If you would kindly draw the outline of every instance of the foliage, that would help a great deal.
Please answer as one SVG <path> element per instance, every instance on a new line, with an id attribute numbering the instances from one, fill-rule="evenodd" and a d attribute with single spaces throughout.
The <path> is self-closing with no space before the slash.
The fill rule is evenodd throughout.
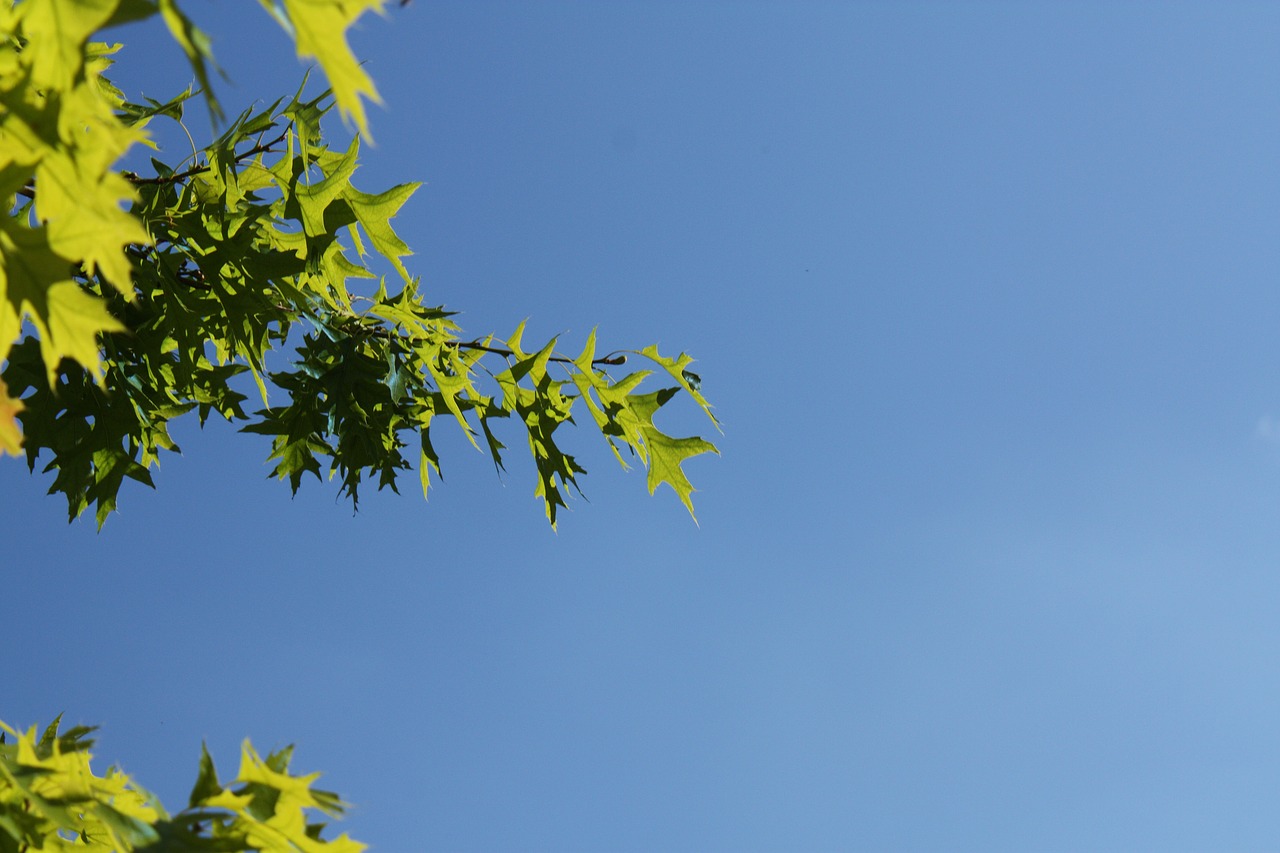
<path id="1" fill-rule="evenodd" d="M 704 439 L 669 437 L 653 421 L 658 410 L 682 391 L 716 423 L 687 356 L 665 357 L 652 347 L 597 357 L 594 331 L 576 357 L 559 353 L 557 339 L 525 349 L 522 325 L 507 337 L 466 338 L 443 307 L 430 305 L 404 263 L 411 251 L 390 223 L 418 186 L 412 183 L 369 194 L 352 184 L 367 126 L 362 99 L 377 99 L 376 90 L 347 47 L 344 34 L 351 23 L 382 0 L 259 0 L 294 37 L 299 54 L 316 58 L 332 89 L 316 97 L 297 94 L 227 120 L 209 85 L 213 60 L 208 39 L 172 0 L 0 0 L 0 191 L 11 215 L 0 218 L 0 365 L 0 454 L 24 452 L 31 469 L 47 451 L 52 493 L 65 494 L 72 519 L 94 505 L 99 527 L 113 509 L 125 478 L 150 485 L 161 451 L 177 451 L 168 423 L 193 411 L 201 424 L 213 413 L 271 438 L 273 473 L 296 491 L 305 474 L 335 478 L 355 506 L 366 480 L 397 490 L 399 476 L 417 462 L 424 496 L 442 468 L 430 435 L 437 416 L 451 421 L 503 466 L 497 420 L 520 422 L 537 472 L 536 492 L 552 525 L 584 469 L 562 446 L 559 428 L 585 408 L 623 465 L 631 454 L 647 468 L 649 492 L 667 482 L 693 514 L 685 460 L 716 448 Z M 188 58 L 198 84 L 165 102 L 129 99 L 105 77 L 121 47 L 92 40 L 99 29 L 159 15 Z M 118 170 L 122 156 L 153 143 L 153 124 L 175 122 L 186 132 L 185 110 L 198 99 L 206 103 L 220 135 L 179 162 L 151 155 L 146 172 Z M 334 105 L 357 132 L 344 151 L 326 144 L 320 121 Z M 615 379 L 606 372 L 630 356 L 651 365 Z M 263 407 L 246 410 L 251 376 Z M 656 373 L 667 385 L 641 392 L 642 380 Z M 268 356 L 285 348 L 296 355 L 281 366 Z"/>
<path id="2" fill-rule="evenodd" d="M 155 797 L 114 766 L 101 778 L 90 770 L 91 727 L 75 727 L 59 735 L 59 717 L 37 738 L 35 725 L 23 733 L 0 723 L 0 853 L 34 850 L 121 851 L 237 851 L 250 850 L 319 853 L 357 853 L 366 846 L 343 835 L 329 841 L 321 839 L 324 823 L 308 823 L 309 810 L 339 817 L 345 807 L 336 794 L 311 788 L 318 774 L 295 776 L 288 773 L 292 746 L 262 759 L 247 741 L 243 745 L 238 779 L 225 786 L 219 782 L 209 751 L 202 747 L 198 776 L 186 809 L 170 817 Z"/>

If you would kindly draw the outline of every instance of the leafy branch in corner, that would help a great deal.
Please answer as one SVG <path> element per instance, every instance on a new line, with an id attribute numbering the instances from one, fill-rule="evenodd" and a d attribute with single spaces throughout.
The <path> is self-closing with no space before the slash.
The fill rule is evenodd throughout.
<path id="1" fill-rule="evenodd" d="M 115 766 L 99 777 L 91 769 L 94 727 L 77 726 L 60 733 L 60 716 L 38 735 L 35 725 L 22 732 L 0 722 L 0 849 L 8 851 L 80 849 L 108 851 L 280 851 L 323 851 L 327 853 L 359 853 L 366 847 L 343 834 L 329 841 L 321 838 L 326 823 L 313 821 L 314 816 L 341 817 L 347 806 L 336 794 L 313 787 L 317 774 L 301 776 L 290 773 L 292 746 L 263 757 L 245 740 L 236 780 L 222 783 L 207 749 L 202 747 L 197 777 L 186 808 L 171 816 L 156 797 Z"/>
<path id="2" fill-rule="evenodd" d="M 691 488 L 682 463 L 716 448 L 702 438 L 669 436 L 655 424 L 656 413 L 678 395 L 685 395 L 719 427 L 686 355 L 671 358 L 650 347 L 628 352 L 649 365 L 614 381 L 604 370 L 627 363 L 623 350 L 596 358 L 594 331 L 579 356 L 557 352 L 558 339 L 525 350 L 523 324 L 507 337 L 463 337 L 452 312 L 424 300 L 420 280 L 404 266 L 411 252 L 391 223 L 418 186 L 411 182 L 370 194 L 353 185 L 365 124 L 361 98 L 377 96 L 340 37 L 307 41 L 305 33 L 330 31 L 337 14 L 344 30 L 360 11 L 337 0 L 285 1 L 272 13 L 291 17 L 300 53 L 316 56 L 334 88 L 314 98 L 298 93 L 228 120 L 212 142 L 171 166 L 156 148 L 147 174 L 115 167 L 124 154 L 151 141 L 153 123 L 173 121 L 190 141 L 183 110 L 199 94 L 217 123 L 221 110 L 209 87 L 207 39 L 172 2 L 111 2 L 53 15 L 51 0 L 31 0 L 16 7 L 0 7 L 0 191 L 13 201 L 0 227 L 0 447 L 53 475 L 50 492 L 64 494 L 72 519 L 93 507 L 100 526 L 113 510 L 125 479 L 149 485 L 163 451 L 178 451 L 168 424 L 191 412 L 202 425 L 214 414 L 270 439 L 272 474 L 296 491 L 305 475 L 334 478 L 355 506 L 367 481 L 397 490 L 402 474 L 416 465 L 424 496 L 442 471 L 431 432 L 443 418 L 504 468 L 503 421 L 524 435 L 535 471 L 534 491 L 552 524 L 586 470 L 564 446 L 562 426 L 578 419 L 598 430 L 623 465 L 636 458 L 647 470 L 649 491 L 666 482 L 692 514 Z M 106 76 L 120 48 L 91 41 L 97 29 L 159 12 L 186 53 L 199 84 L 166 101 L 129 101 Z M 345 150 L 330 149 L 321 122 L 335 104 L 359 131 Z M 640 388 L 651 375 L 666 381 L 653 391 Z M 246 408 L 254 387 L 262 407 Z M 85 133 L 61 134 L 58 127 L 84 127 Z"/>

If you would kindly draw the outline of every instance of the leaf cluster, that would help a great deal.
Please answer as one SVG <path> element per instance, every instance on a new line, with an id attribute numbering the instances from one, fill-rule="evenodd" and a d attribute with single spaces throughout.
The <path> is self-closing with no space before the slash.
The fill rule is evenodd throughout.
<path id="1" fill-rule="evenodd" d="M 19 853 L 26 850 L 139 851 L 150 853 L 225 853 L 253 850 L 287 853 L 358 853 L 366 847 L 344 835 L 327 841 L 321 836 L 326 825 L 312 816 L 340 817 L 346 805 L 334 794 L 311 787 L 319 774 L 300 776 L 289 774 L 292 746 L 262 758 L 246 740 L 236 781 L 221 783 L 207 748 L 202 747 L 198 775 L 186 808 L 173 815 L 167 813 L 157 798 L 116 767 L 97 777 L 91 769 L 92 728 L 79 726 L 59 734 L 60 716 L 38 735 L 35 725 L 22 733 L 0 722 L 0 853 Z"/>
<path id="2" fill-rule="evenodd" d="M 584 408 L 625 467 L 624 450 L 647 468 L 649 490 L 667 482 L 692 514 L 691 489 L 682 462 L 715 447 L 702 439 L 666 436 L 653 422 L 656 412 L 682 390 L 716 423 L 683 354 L 669 359 L 652 347 L 596 358 L 594 331 L 576 358 L 558 353 L 556 339 L 526 351 L 522 325 L 506 338 L 465 339 L 449 311 L 426 300 L 404 261 L 412 253 L 391 222 L 419 185 L 411 182 L 370 194 L 355 186 L 365 122 L 361 98 L 377 96 L 341 35 L 375 0 L 285 0 L 261 4 L 294 34 L 300 54 L 318 57 L 332 89 L 311 98 L 305 84 L 291 97 L 219 122 L 218 138 L 180 160 L 163 159 L 150 135 L 156 122 L 175 123 L 189 140 L 184 111 L 202 99 L 216 118 L 222 113 L 209 88 L 212 59 L 207 39 L 171 0 L 99 0 L 91 5 L 27 0 L 0 6 L 0 193 L 10 200 L 8 217 L 0 217 L 0 379 L 0 452 L 24 453 L 32 470 L 41 457 L 73 519 L 93 507 L 99 526 L 113 510 L 125 479 L 149 485 L 162 451 L 178 451 L 169 422 L 193 412 L 201 424 L 215 414 L 271 439 L 272 473 L 296 491 L 305 475 L 334 479 L 356 507 L 364 483 L 397 489 L 400 475 L 417 464 L 424 496 L 442 468 L 430 432 L 438 416 L 452 422 L 501 469 L 505 447 L 494 429 L 500 419 L 521 425 L 536 471 L 535 491 L 552 525 L 585 469 L 563 446 L 560 428 Z M 106 76 L 118 48 L 90 40 L 100 27 L 159 14 L 186 53 L 198 83 L 165 102 L 127 99 Z M 335 104 L 359 131 L 343 150 L 329 147 L 320 125 Z M 118 171 L 118 160 L 137 145 L 154 149 L 146 170 Z M 627 361 L 628 354 L 655 365 L 614 380 L 606 371 Z M 639 383 L 656 372 L 675 384 L 642 393 Z"/>

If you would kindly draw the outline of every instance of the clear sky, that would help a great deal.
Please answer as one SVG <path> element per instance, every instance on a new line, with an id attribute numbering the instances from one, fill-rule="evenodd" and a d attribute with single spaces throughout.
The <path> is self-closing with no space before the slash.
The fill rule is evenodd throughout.
<path id="1" fill-rule="evenodd" d="M 594 325 L 605 349 L 649 345 L 690 353 L 725 426 L 721 456 L 690 461 L 700 528 L 668 489 L 647 497 L 642 472 L 622 472 L 595 435 L 579 435 L 587 493 L 551 532 L 533 495 L 532 467 L 514 454 L 503 479 L 458 436 L 439 441 L 447 479 L 430 498 L 370 493 L 356 516 L 331 485 L 307 482 L 297 498 L 267 476 L 265 441 L 220 427 L 176 431 L 186 454 L 165 458 L 155 492 L 135 486 L 100 535 L 90 520 L 67 527 L 64 506 L 19 461 L 2 462 L 6 661 L 0 718 L 22 726 L 52 718 L 103 725 L 99 763 L 119 762 L 176 808 L 185 802 L 203 738 L 229 776 L 244 736 L 264 749 L 296 742 L 296 764 L 358 805 L 343 828 L 381 850 L 1219 850 L 1280 848 L 1280 435 L 1280 7 L 1270 3 L 416 2 L 352 34 L 384 96 L 356 184 L 367 191 L 424 180 L 398 224 L 429 297 L 461 311 L 467 331 L 508 333 L 519 320 L 575 349 Z M 232 105 L 293 93 L 302 70 L 257 4 L 192 2 L 235 85 L 223 88 Z M 190 76 L 151 31 L 124 31 L 119 79 L 155 97 L 172 95 Z M 665 422 L 677 434 L 706 428 L 691 405 Z"/>

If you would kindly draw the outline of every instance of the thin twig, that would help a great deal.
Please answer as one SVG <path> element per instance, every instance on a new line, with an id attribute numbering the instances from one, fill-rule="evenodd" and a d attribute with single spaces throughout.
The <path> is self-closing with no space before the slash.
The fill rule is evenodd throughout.
<path id="1" fill-rule="evenodd" d="M 123 176 L 136 186 L 176 183 L 210 170 L 212 165 L 204 164 L 191 167 L 185 171 L 165 176 L 159 176 L 151 178 L 143 178 L 132 172 L 125 172 Z M 238 164 L 258 154 L 270 152 L 273 146 L 285 140 L 288 134 L 288 128 L 271 142 L 258 145 L 236 156 L 233 161 Z"/>
<path id="2" fill-rule="evenodd" d="M 478 350 L 495 354 L 505 357 L 511 357 L 516 355 L 512 350 L 492 347 L 473 342 L 457 342 L 453 344 L 459 348 Z M 622 354 L 611 355 L 595 359 L 590 363 L 614 366 L 626 363 L 626 356 Z M 576 364 L 576 360 L 560 356 L 549 356 L 549 361 L 568 364 Z"/>

